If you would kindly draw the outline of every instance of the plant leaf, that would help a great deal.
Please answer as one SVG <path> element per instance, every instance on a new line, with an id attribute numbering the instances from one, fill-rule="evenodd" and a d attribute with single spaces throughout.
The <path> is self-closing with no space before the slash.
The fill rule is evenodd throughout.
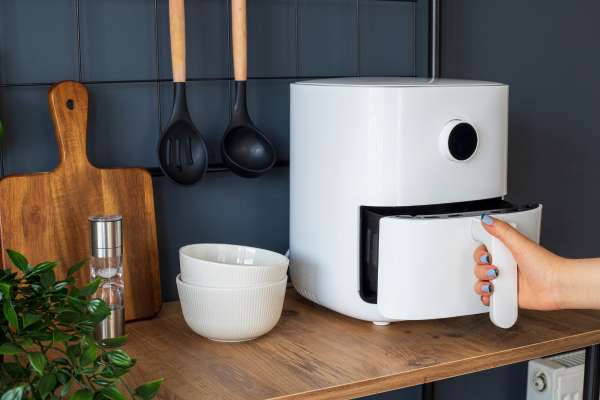
<path id="1" fill-rule="evenodd" d="M 63 289 L 69 285 L 69 282 L 65 281 L 62 281 L 55 283 L 52 288 L 52 290 L 57 291 L 59 291 Z"/>
<path id="2" fill-rule="evenodd" d="M 62 398 L 66 396 L 69 392 L 73 381 L 71 380 L 67 381 L 62 387 L 60 391 L 60 397 Z"/>
<path id="3" fill-rule="evenodd" d="M 81 389 L 76 392 L 70 397 L 70 400 L 93 400 L 93 393 L 88 389 Z"/>
<path id="4" fill-rule="evenodd" d="M 3 294 L 5 298 L 10 298 L 10 290 L 11 286 L 7 283 L 3 282 L 0 282 L 0 293 L 2 293 Z"/>
<path id="5" fill-rule="evenodd" d="M 133 366 L 133 361 L 131 357 L 124 351 L 119 349 L 120 350 L 116 350 L 109 352 L 105 353 L 105 355 L 110 364 L 114 365 L 118 367 L 123 367 L 127 368 Z"/>
<path id="6" fill-rule="evenodd" d="M 104 339 L 99 342 L 100 347 L 118 347 L 122 346 L 126 343 L 127 339 L 127 338 L 126 334 L 125 336 L 116 337 L 112 338 Z"/>
<path id="7" fill-rule="evenodd" d="M 125 400 L 125 398 L 123 394 L 113 385 L 108 385 L 110 386 L 106 386 L 100 390 L 100 394 L 107 398 L 111 400 Z"/>
<path id="8" fill-rule="evenodd" d="M 45 289 L 49 288 L 56 283 L 56 276 L 54 272 L 54 270 L 48 270 L 40 274 L 40 282 Z"/>
<path id="9" fill-rule="evenodd" d="M 22 254 L 10 249 L 6 249 L 7 253 L 12 263 L 20 270 L 24 273 L 28 273 L 30 269 L 29 263 L 27 259 Z"/>
<path id="10" fill-rule="evenodd" d="M 53 332 L 53 342 L 58 343 L 56 342 L 63 343 L 64 343 L 70 340 L 71 336 L 64 333 L 58 329 L 54 329 Z"/>
<path id="11" fill-rule="evenodd" d="M 79 343 L 78 343 L 71 345 L 67 346 L 67 354 L 70 360 L 74 363 L 78 360 L 77 359 L 81 354 L 81 347 Z"/>
<path id="12" fill-rule="evenodd" d="M 105 379 L 97 378 L 92 381 L 97 385 L 105 387 L 104 386 L 112 385 L 114 381 Z"/>
<path id="13" fill-rule="evenodd" d="M 91 364 L 96 359 L 97 355 L 97 348 L 96 343 L 92 340 L 93 341 L 88 341 L 88 345 L 84 347 L 82 355 L 80 358 L 80 365 L 82 366 L 86 366 Z"/>
<path id="14" fill-rule="evenodd" d="M 76 292 L 76 296 L 81 297 L 87 297 L 95 293 L 97 290 L 102 281 L 102 278 L 96 278 L 88 283 L 88 284 L 81 289 Z"/>
<path id="15" fill-rule="evenodd" d="M 92 314 L 90 315 L 92 322 L 99 322 L 103 320 L 111 314 L 111 310 L 102 299 L 94 299 L 90 300 L 87 306 L 88 311 Z"/>
<path id="16" fill-rule="evenodd" d="M 57 382 L 55 374 L 48 374 L 41 377 L 38 384 L 37 388 L 42 398 L 43 399 L 55 389 Z"/>
<path id="17" fill-rule="evenodd" d="M 45 272 L 52 270 L 57 266 L 57 262 L 44 262 L 37 265 L 30 269 L 30 271 L 24 277 L 29 278 L 33 276 L 39 275 Z"/>
<path id="18" fill-rule="evenodd" d="M 0 399 L 1 400 L 21 400 L 23 396 L 26 386 L 24 385 L 20 385 L 22 386 L 15 387 L 11 389 L 4 393 Z"/>
<path id="19" fill-rule="evenodd" d="M 78 321 L 80 319 L 81 315 L 81 314 L 75 311 L 71 310 L 66 310 L 59 312 L 59 313 L 57 317 L 58 321 L 64 324 L 71 324 Z"/>
<path id="20" fill-rule="evenodd" d="M 64 367 L 66 368 L 61 368 L 57 370 L 56 374 L 58 382 L 63 385 L 67 384 L 71 379 L 72 378 L 71 374 L 70 367 Z M 67 363 L 63 364 L 66 365 L 70 365 Z M 66 361 L 66 358 L 62 360 Z M 56 362 L 56 360 L 53 361 Z"/>
<path id="21" fill-rule="evenodd" d="M 3 370 L 11 377 L 18 380 L 22 381 L 21 378 L 25 376 L 25 371 L 20 364 L 18 364 L 15 362 L 3 362 L 5 363 L 1 364 Z"/>
<path id="22" fill-rule="evenodd" d="M 23 317 L 23 328 L 26 328 L 34 324 L 42 319 L 42 316 L 39 314 L 34 314 L 26 313 Z"/>
<path id="23" fill-rule="evenodd" d="M 22 348 L 12 343 L 5 343 L 1 345 L 0 346 L 0 355 L 15 355 L 20 353 L 24 350 Z"/>
<path id="24" fill-rule="evenodd" d="M 67 272 L 67 277 L 71 277 L 72 276 L 83 267 L 87 264 L 88 260 L 83 260 L 79 261 L 69 268 Z"/>
<path id="25" fill-rule="evenodd" d="M 25 349 L 33 345 L 33 339 L 30 337 L 25 337 L 17 344 L 21 346 L 21 347 Z"/>
<path id="26" fill-rule="evenodd" d="M 9 298 L 4 298 L 3 301 L 3 312 L 6 319 L 14 328 L 18 330 L 18 324 L 17 315 L 13 306 L 12 303 Z"/>
<path id="27" fill-rule="evenodd" d="M 62 357 L 57 357 L 59 358 L 53 358 L 51 362 L 57 366 L 59 365 L 62 366 L 68 366 L 69 364 L 68 360 L 66 358 Z M 57 373 L 57 377 L 60 383 L 64 384 L 66 380 L 61 380 L 62 375 L 59 370 L 59 373 Z"/>
<path id="28" fill-rule="evenodd" d="M 123 368 L 111 365 L 109 365 L 102 371 L 101 376 L 109 379 L 113 379 L 118 378 L 124 375 L 128 372 L 129 368 Z"/>
<path id="29" fill-rule="evenodd" d="M 5 135 L 5 129 L 3 124 L 1 120 L 0 121 L 0 142 L 2 141 Z"/>
<path id="30" fill-rule="evenodd" d="M 39 352 L 31 352 L 27 354 L 29 362 L 34 370 L 40 375 L 44 375 L 44 370 L 47 363 L 47 360 L 43 353 Z"/>
<path id="31" fill-rule="evenodd" d="M 158 379 L 151 381 L 147 382 L 137 387 L 134 392 L 135 395 L 138 396 L 144 400 L 150 400 L 154 398 L 158 392 L 161 386 L 165 379 Z"/>

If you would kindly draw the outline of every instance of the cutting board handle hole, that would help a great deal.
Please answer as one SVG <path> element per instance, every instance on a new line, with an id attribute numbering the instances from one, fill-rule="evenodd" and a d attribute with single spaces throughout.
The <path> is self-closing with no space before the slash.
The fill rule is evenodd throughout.
<path id="1" fill-rule="evenodd" d="M 75 107 L 75 103 L 73 99 L 68 99 L 66 103 L 66 105 L 69 110 L 73 110 Z"/>

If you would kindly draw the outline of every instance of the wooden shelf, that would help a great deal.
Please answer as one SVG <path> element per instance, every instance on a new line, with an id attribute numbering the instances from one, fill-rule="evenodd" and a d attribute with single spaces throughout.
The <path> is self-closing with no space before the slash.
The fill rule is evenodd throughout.
<path id="1" fill-rule="evenodd" d="M 159 396 L 164 399 L 348 399 L 425 383 L 580 348 L 600 342 L 600 312 L 590 311 L 522 312 L 517 325 L 509 330 L 498 329 L 490 323 L 487 315 L 483 315 L 430 321 L 405 321 L 382 327 L 345 317 L 304 300 L 291 288 L 287 294 L 283 315 L 275 329 L 266 336 L 250 342 L 229 344 L 209 341 L 193 333 L 184 322 L 178 303 L 167 303 L 156 319 L 128 324 L 129 343 L 125 347 L 139 361 L 128 379 L 134 385 L 146 380 L 163 376 L 166 380 Z"/>

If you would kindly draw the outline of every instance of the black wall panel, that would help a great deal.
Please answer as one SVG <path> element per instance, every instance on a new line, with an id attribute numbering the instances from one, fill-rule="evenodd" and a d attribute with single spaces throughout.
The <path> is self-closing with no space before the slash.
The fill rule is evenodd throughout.
<path id="1" fill-rule="evenodd" d="M 151 168 L 158 166 L 155 151 L 156 143 L 171 111 L 172 97 L 167 0 L 0 0 L 0 117 L 6 125 L 6 138 L 0 146 L 3 174 L 52 170 L 57 164 L 56 144 L 47 109 L 46 91 L 53 82 L 66 79 L 80 79 L 87 83 L 90 93 L 90 113 L 88 133 L 88 156 L 93 164 L 102 167 L 138 166 Z M 416 75 L 418 54 L 426 51 L 426 46 L 417 47 L 417 37 L 427 31 L 424 6 L 410 2 L 363 0 L 248 0 L 249 50 L 249 109 L 259 127 L 272 139 L 282 160 L 289 156 L 289 83 L 307 77 L 371 74 Z M 191 188 L 182 188 L 161 177 L 155 179 L 160 238 L 159 244 L 165 300 L 175 299 L 174 278 L 178 269 L 177 248 L 183 244 L 204 241 L 216 241 L 252 244 L 284 252 L 288 245 L 288 186 L 287 169 L 283 167 L 257 180 L 244 180 L 229 173 L 217 173 Z M 220 138 L 229 120 L 233 92 L 229 4 L 228 0 L 188 0 L 186 19 L 190 110 L 193 118 L 208 142 L 211 162 L 220 163 Z"/>
<path id="2" fill-rule="evenodd" d="M 593 0 L 566 2 L 558 0 L 514 0 L 492 1 L 470 0 L 442 0 L 442 77 L 479 79 L 503 82 L 510 85 L 508 172 L 508 199 L 517 203 L 536 201 L 543 202 L 542 243 L 553 251 L 567 257 L 599 257 L 597 208 L 600 203 L 599 133 L 600 115 L 597 110 L 600 100 L 600 53 L 596 50 L 600 29 L 598 22 L 600 2 Z M 526 363 L 439 383 L 440 399 L 526 400 Z"/>
<path id="3" fill-rule="evenodd" d="M 153 2 L 146 0 L 134 0 L 120 1 L 116 0 L 98 1 L 85 0 L 80 2 L 79 21 L 81 28 L 81 53 L 83 68 L 82 79 L 86 81 L 103 81 L 137 79 L 155 79 L 157 75 L 157 65 L 155 23 L 155 12 Z"/>
<path id="4" fill-rule="evenodd" d="M 0 145 L 0 173 L 5 174 L 51 170 L 58 164 L 57 148 L 47 109 L 46 93 L 51 83 L 67 79 L 80 79 L 89 84 L 90 100 L 88 155 L 93 164 L 103 167 L 126 166 L 157 167 L 155 144 L 170 113 L 172 96 L 167 0 L 0 0 L 0 117 L 6 126 L 6 138 Z M 593 222 L 585 216 L 593 214 L 599 191 L 580 183 L 598 181 L 597 168 L 592 168 L 597 146 L 579 146 L 583 139 L 596 144 L 593 111 L 598 95 L 584 80 L 556 79 L 574 73 L 594 81 L 600 59 L 593 55 L 589 65 L 571 63 L 589 53 L 598 25 L 590 19 L 600 11 L 596 3 L 584 0 L 580 11 L 559 1 L 501 2 L 450 0 L 444 3 L 444 71 L 451 75 L 507 81 L 512 84 L 510 176 L 510 192 L 513 199 L 540 200 L 547 204 L 544 241 L 567 254 L 591 255 L 594 250 Z M 427 68 L 427 2 L 360 0 L 249 0 L 249 109 L 256 122 L 273 141 L 283 159 L 289 156 L 289 82 L 310 77 L 370 75 L 423 75 Z M 154 181 L 164 299 L 176 299 L 174 276 L 179 272 L 177 248 L 191 242 L 228 242 L 252 245 L 284 252 L 288 245 L 288 169 L 280 168 L 256 180 L 243 179 L 227 172 L 209 174 L 204 181 L 191 187 L 180 187 L 159 176 Z M 208 142 L 212 162 L 219 162 L 219 139 L 229 120 L 233 90 L 230 36 L 229 0 L 187 0 L 189 102 L 192 115 Z M 523 399 L 524 364 L 448 380 L 436 386 L 441 399 Z M 375 399 L 419 399 L 420 387 L 371 397 Z M 548 180 L 557 180 L 561 185 L 549 185 Z"/>
<path id="5" fill-rule="evenodd" d="M 449 0 L 444 2 L 443 57 L 443 75 L 499 81 L 510 85 L 510 92 L 508 197 L 515 202 L 539 201 L 544 204 L 542 242 L 552 250 L 569 257 L 597 257 L 599 252 L 597 228 L 597 208 L 600 203 L 600 174 L 598 150 L 600 146 L 600 114 L 597 109 L 600 102 L 600 54 L 597 50 L 600 27 L 597 20 L 600 13 L 600 2 L 593 0 L 582 0 L 569 4 L 559 0 L 545 0 L 486 2 L 475 0 Z"/>
<path id="6" fill-rule="evenodd" d="M 76 29 L 76 18 L 73 0 L 1 0 L 0 5 L 0 82 L 4 83 L 31 82 L 49 82 L 77 78 Z"/>

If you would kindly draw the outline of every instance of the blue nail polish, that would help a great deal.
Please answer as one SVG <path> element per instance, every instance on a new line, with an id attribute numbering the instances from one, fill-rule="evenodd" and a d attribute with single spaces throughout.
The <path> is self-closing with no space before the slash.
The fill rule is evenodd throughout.
<path id="1" fill-rule="evenodd" d="M 498 271 L 494 268 L 491 269 L 487 271 L 487 276 L 492 279 L 497 278 L 498 274 Z"/>
<path id="2" fill-rule="evenodd" d="M 489 264 L 490 262 L 490 260 L 489 255 L 485 254 L 481 256 L 480 257 L 480 262 L 484 263 L 485 264 Z"/>
<path id="3" fill-rule="evenodd" d="M 482 222 L 487 225 L 492 225 L 493 223 L 493 218 L 486 214 L 483 214 L 481 217 Z"/>
<path id="4" fill-rule="evenodd" d="M 491 293 L 493 292 L 493 288 L 490 284 L 486 284 L 482 286 L 482 291 L 485 293 Z"/>

